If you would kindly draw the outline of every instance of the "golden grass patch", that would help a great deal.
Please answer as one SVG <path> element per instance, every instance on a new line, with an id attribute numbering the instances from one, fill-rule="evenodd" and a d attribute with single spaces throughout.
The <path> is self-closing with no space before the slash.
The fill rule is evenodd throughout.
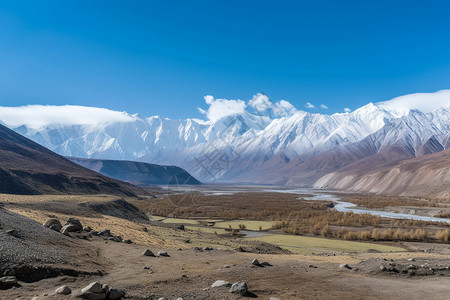
<path id="1" fill-rule="evenodd" d="M 337 240 L 313 237 L 274 234 L 272 235 L 267 235 L 248 239 L 252 240 L 257 240 L 277 245 L 294 253 L 298 253 L 303 254 L 305 253 L 331 251 L 336 252 L 364 252 L 370 250 L 374 250 L 382 252 L 394 252 L 407 251 L 403 248 L 379 244 Z"/>

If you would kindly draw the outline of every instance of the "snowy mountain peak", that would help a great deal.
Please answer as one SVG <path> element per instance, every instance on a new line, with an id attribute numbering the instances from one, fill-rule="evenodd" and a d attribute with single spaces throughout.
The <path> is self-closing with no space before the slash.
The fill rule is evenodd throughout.
<path id="1" fill-rule="evenodd" d="M 432 152 L 450 145 L 450 89 L 433 94 L 422 94 L 376 103 L 370 103 L 352 112 L 329 115 L 298 110 L 287 101 L 273 102 L 263 93 L 256 94 L 250 101 L 218 99 L 206 95 L 205 100 L 209 108 L 203 111 L 208 120 L 189 119 L 183 120 L 173 120 L 156 116 L 146 118 L 136 115 L 95 108 L 66 106 L 62 107 L 44 106 L 34 106 L 18 108 L 0 108 L 0 122 L 33 140 L 62 155 L 92 158 L 137 160 L 163 164 L 178 165 L 204 181 L 212 180 L 204 169 L 206 160 L 210 167 L 225 164 L 214 180 L 231 180 L 240 176 L 249 180 L 254 176 L 259 176 L 261 172 L 255 171 L 267 168 L 272 171 L 289 164 L 306 162 L 331 151 L 349 151 L 346 147 L 356 149 L 351 157 L 361 157 L 366 152 L 372 154 L 395 145 L 409 156 Z M 432 103 L 426 111 L 418 110 L 422 104 L 416 99 Z M 337 158 L 333 157 L 334 161 L 342 159 L 342 152 Z M 328 158 L 321 160 L 319 164 L 325 163 Z"/>

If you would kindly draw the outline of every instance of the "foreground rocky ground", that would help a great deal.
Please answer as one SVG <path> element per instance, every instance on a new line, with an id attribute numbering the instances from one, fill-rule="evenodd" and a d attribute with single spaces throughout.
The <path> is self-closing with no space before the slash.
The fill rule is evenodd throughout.
<path id="1" fill-rule="evenodd" d="M 24 205 L 27 201 L 6 201 L 0 211 L 0 276 L 0 299 L 70 299 L 76 297 L 91 299 L 180 299 L 243 299 L 256 297 L 262 299 L 448 299 L 450 291 L 450 246 L 438 244 L 405 243 L 409 251 L 393 253 L 335 253 L 311 255 L 294 255 L 270 245 L 186 230 L 181 227 L 154 223 L 140 216 L 135 220 L 123 214 L 124 206 L 118 208 L 122 214 L 121 218 L 115 217 L 109 198 L 94 200 L 109 209 L 107 214 L 100 213 L 89 205 L 68 201 L 65 207 L 55 205 L 54 200 L 36 201 L 31 205 Z M 42 225 L 50 219 L 60 220 L 61 228 L 49 228 Z M 78 219 L 82 227 L 67 231 L 67 225 L 77 223 L 73 220 L 65 224 L 71 218 Z M 33 217 L 38 223 L 24 216 Z"/>

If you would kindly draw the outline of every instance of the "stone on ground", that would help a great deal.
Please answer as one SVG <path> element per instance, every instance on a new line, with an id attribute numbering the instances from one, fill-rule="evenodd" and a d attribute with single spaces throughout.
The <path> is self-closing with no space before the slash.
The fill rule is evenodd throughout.
<path id="1" fill-rule="evenodd" d="M 13 287 L 17 285 L 18 283 L 17 278 L 14 276 L 5 276 L 0 278 L 0 289 L 8 289 Z"/>
<path id="2" fill-rule="evenodd" d="M 158 256 L 163 257 L 169 257 L 170 255 L 165 251 L 159 251 L 157 254 Z"/>
<path id="3" fill-rule="evenodd" d="M 59 287 L 55 290 L 54 294 L 58 294 L 65 295 L 71 294 L 71 288 L 65 285 L 60 287 Z"/>
<path id="4" fill-rule="evenodd" d="M 239 293 L 242 295 L 246 294 L 248 290 L 248 288 L 246 282 L 240 281 L 235 283 L 234 283 L 229 290 L 230 293 Z"/>
<path id="5" fill-rule="evenodd" d="M 107 299 L 112 300 L 117 300 L 121 299 L 125 296 L 125 292 L 119 289 L 116 289 L 110 288 L 107 297 Z"/>
<path id="6" fill-rule="evenodd" d="M 211 286 L 211 288 L 218 287 L 222 287 L 224 286 L 229 287 L 232 285 L 228 282 L 223 280 L 218 280 L 214 282 Z"/>
<path id="7" fill-rule="evenodd" d="M 141 254 L 144 256 L 148 256 L 155 257 L 155 255 L 151 250 L 147 249 Z"/>
<path id="8" fill-rule="evenodd" d="M 62 228 L 62 226 L 59 220 L 55 218 L 51 218 L 49 219 L 42 225 L 56 231 L 60 231 Z"/>

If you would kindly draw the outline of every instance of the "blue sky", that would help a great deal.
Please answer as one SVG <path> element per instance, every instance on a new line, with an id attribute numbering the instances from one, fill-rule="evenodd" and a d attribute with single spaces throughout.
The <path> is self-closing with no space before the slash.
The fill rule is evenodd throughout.
<path id="1" fill-rule="evenodd" d="M 172 118 L 202 117 L 196 107 L 207 108 L 203 96 L 210 94 L 217 98 L 249 100 L 256 93 L 263 92 L 275 101 L 286 99 L 298 109 L 330 113 L 343 111 L 345 107 L 354 109 L 371 101 L 375 102 L 414 92 L 432 92 L 450 87 L 450 1 L 179 1 L 0 1 L 0 106 L 15 106 L 31 104 L 61 105 L 66 104 L 95 106 L 145 115 L 159 115 Z M 303 108 L 307 101 L 317 106 L 325 104 L 329 110 Z"/>

